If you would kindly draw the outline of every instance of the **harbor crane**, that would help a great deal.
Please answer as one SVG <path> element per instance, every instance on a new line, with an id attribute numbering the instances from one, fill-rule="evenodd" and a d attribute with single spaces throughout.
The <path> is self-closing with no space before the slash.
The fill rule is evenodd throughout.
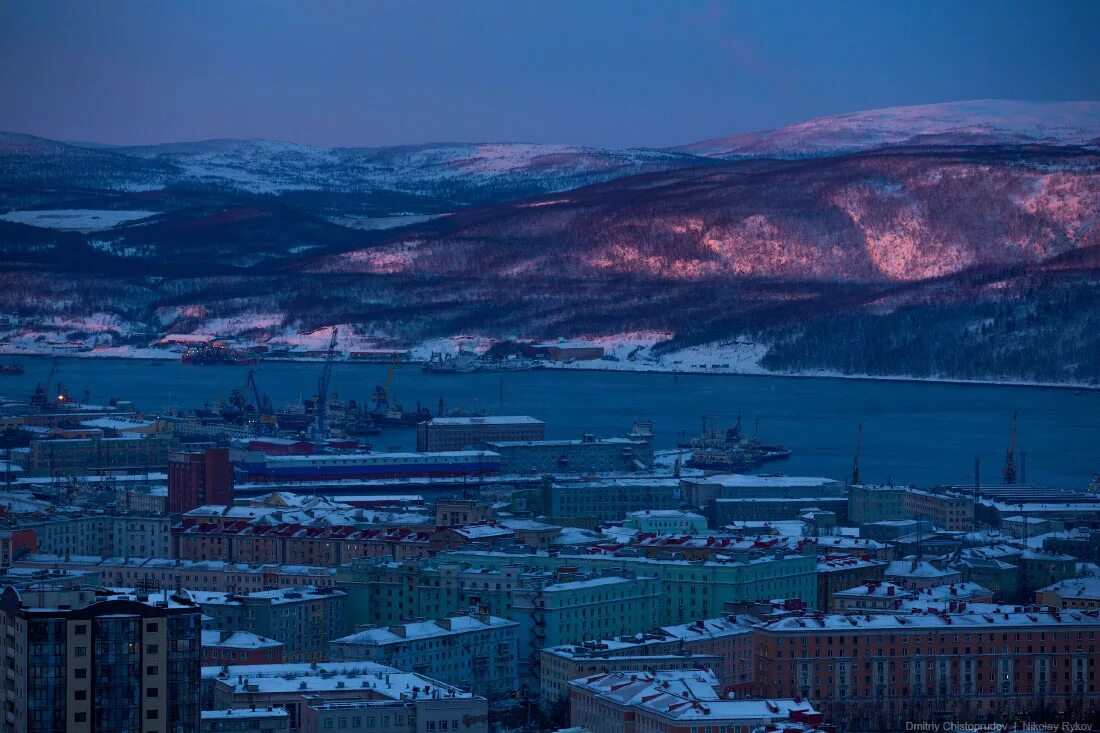
<path id="1" fill-rule="evenodd" d="M 394 353 L 391 358 L 391 362 L 385 380 L 384 385 L 377 385 L 374 390 L 372 397 L 376 412 L 384 412 L 389 405 L 390 401 L 392 385 L 396 370 L 400 362 L 399 354 Z"/>
<path id="2" fill-rule="evenodd" d="M 1012 485 L 1016 483 L 1017 474 L 1016 461 L 1016 444 L 1018 411 L 1014 411 L 1010 435 L 1010 440 L 1006 454 L 1006 458 L 1002 473 L 1003 479 L 1007 485 Z"/>
<path id="3" fill-rule="evenodd" d="M 325 356 L 321 375 L 318 381 L 318 396 L 315 411 L 315 422 L 314 431 L 317 438 L 328 438 L 327 414 L 328 398 L 333 360 L 338 336 L 338 327 L 333 327 L 329 344 Z"/>

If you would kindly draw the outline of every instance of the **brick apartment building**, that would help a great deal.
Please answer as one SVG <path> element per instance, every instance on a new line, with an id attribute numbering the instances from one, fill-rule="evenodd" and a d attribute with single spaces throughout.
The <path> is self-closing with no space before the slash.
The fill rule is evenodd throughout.
<path id="1" fill-rule="evenodd" d="M 207 504 L 220 504 L 231 505 L 233 501 L 233 471 L 228 448 L 209 448 L 202 452 L 175 453 L 168 459 L 168 509 L 170 513 L 183 513 Z"/>

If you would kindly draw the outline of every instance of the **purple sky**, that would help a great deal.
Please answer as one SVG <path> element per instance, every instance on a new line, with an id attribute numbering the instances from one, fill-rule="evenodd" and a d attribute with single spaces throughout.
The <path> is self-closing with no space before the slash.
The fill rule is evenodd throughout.
<path id="1" fill-rule="evenodd" d="M 861 2 L 660 2 L 595 0 L 387 2 L 364 0 L 171 2 L 167 0 L 111 1 L 0 0 L 0 129 L 68 140 L 139 143 L 226 137 L 263 137 L 320 145 L 382 145 L 436 141 L 516 141 L 661 146 L 792 123 L 818 116 L 878 107 L 978 98 L 1045 100 L 1100 100 L 1100 2 L 917 1 Z"/>

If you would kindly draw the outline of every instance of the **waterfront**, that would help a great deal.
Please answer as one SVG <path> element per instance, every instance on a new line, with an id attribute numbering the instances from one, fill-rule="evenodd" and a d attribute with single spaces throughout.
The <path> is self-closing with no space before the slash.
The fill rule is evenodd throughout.
<path id="1" fill-rule="evenodd" d="M 722 427 L 733 423 L 740 409 L 748 432 L 760 418 L 760 439 L 792 448 L 792 459 L 770 465 L 764 470 L 842 478 L 850 471 L 857 423 L 864 424 L 862 471 L 863 480 L 924 484 L 973 482 L 974 454 L 982 456 L 982 483 L 998 482 L 1013 410 L 1019 410 L 1019 448 L 1027 453 L 1027 481 L 1082 489 L 1100 468 L 1100 392 L 1026 387 L 838 379 L 557 371 L 443 375 L 423 374 L 417 365 L 401 364 L 393 381 L 396 398 L 409 409 L 419 400 L 434 412 L 441 396 L 448 406 L 501 412 L 501 384 L 505 413 L 528 414 L 546 420 L 548 438 L 574 438 L 585 432 L 606 436 L 621 434 L 635 420 L 654 420 L 657 448 L 670 448 L 699 432 L 701 415 L 715 415 Z M 91 401 L 102 403 L 113 397 L 132 400 L 142 411 L 155 414 L 170 408 L 194 407 L 227 395 L 232 388 L 245 383 L 246 367 L 188 367 L 172 361 L 155 368 L 140 360 L 61 359 L 57 377 L 77 399 L 87 390 Z M 314 392 L 320 363 L 270 361 L 255 370 L 259 387 L 279 406 Z M 374 386 L 384 381 L 388 365 L 340 362 L 333 367 L 333 386 L 342 399 L 367 400 Z M 23 399 L 50 373 L 51 359 L 22 358 L 26 373 L 0 380 L 0 395 Z M 415 443 L 413 430 L 388 430 L 372 440 L 375 449 L 411 449 Z"/>

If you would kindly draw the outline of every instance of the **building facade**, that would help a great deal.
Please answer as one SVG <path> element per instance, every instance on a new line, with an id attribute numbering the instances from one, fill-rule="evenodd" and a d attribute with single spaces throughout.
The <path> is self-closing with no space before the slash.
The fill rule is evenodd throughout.
<path id="1" fill-rule="evenodd" d="M 172 454 L 168 462 L 168 510 L 172 513 L 181 514 L 201 506 L 211 504 L 231 505 L 233 501 L 233 471 L 228 448 L 208 448 L 204 451 Z"/>
<path id="2" fill-rule="evenodd" d="M 517 689 L 517 622 L 486 614 L 476 613 L 450 616 L 436 620 L 409 622 L 382 627 L 367 628 L 329 642 L 331 660 L 336 662 L 371 661 L 419 673 L 468 690 L 491 699 L 501 697 Z"/>
<path id="3" fill-rule="evenodd" d="M 458 451 L 489 442 L 504 441 L 542 441 L 545 437 L 545 423 L 529 416 L 488 416 L 484 417 L 439 417 L 417 424 L 417 451 L 429 452 Z"/>
<path id="4" fill-rule="evenodd" d="M 113 593 L 91 588 L 59 589 L 29 589 L 20 593 L 9 586 L 0 597 L 0 623 L 3 627 L 9 703 L 0 729 L 12 733 L 77 733 L 99 731 L 138 731 L 162 733 L 199 729 L 200 610 L 186 598 L 165 598 Z"/>
<path id="5" fill-rule="evenodd" d="M 904 730 L 904 720 L 982 720 L 1029 719 L 1050 704 L 1082 715 L 1099 703 L 1094 672 L 1100 617 L 1090 611 L 993 610 L 958 613 L 913 613 L 906 615 L 851 615 L 823 614 L 789 617 L 755 630 L 756 658 L 755 694 L 767 698 L 795 696 L 812 699 L 828 720 L 841 721 L 851 731 Z"/>

